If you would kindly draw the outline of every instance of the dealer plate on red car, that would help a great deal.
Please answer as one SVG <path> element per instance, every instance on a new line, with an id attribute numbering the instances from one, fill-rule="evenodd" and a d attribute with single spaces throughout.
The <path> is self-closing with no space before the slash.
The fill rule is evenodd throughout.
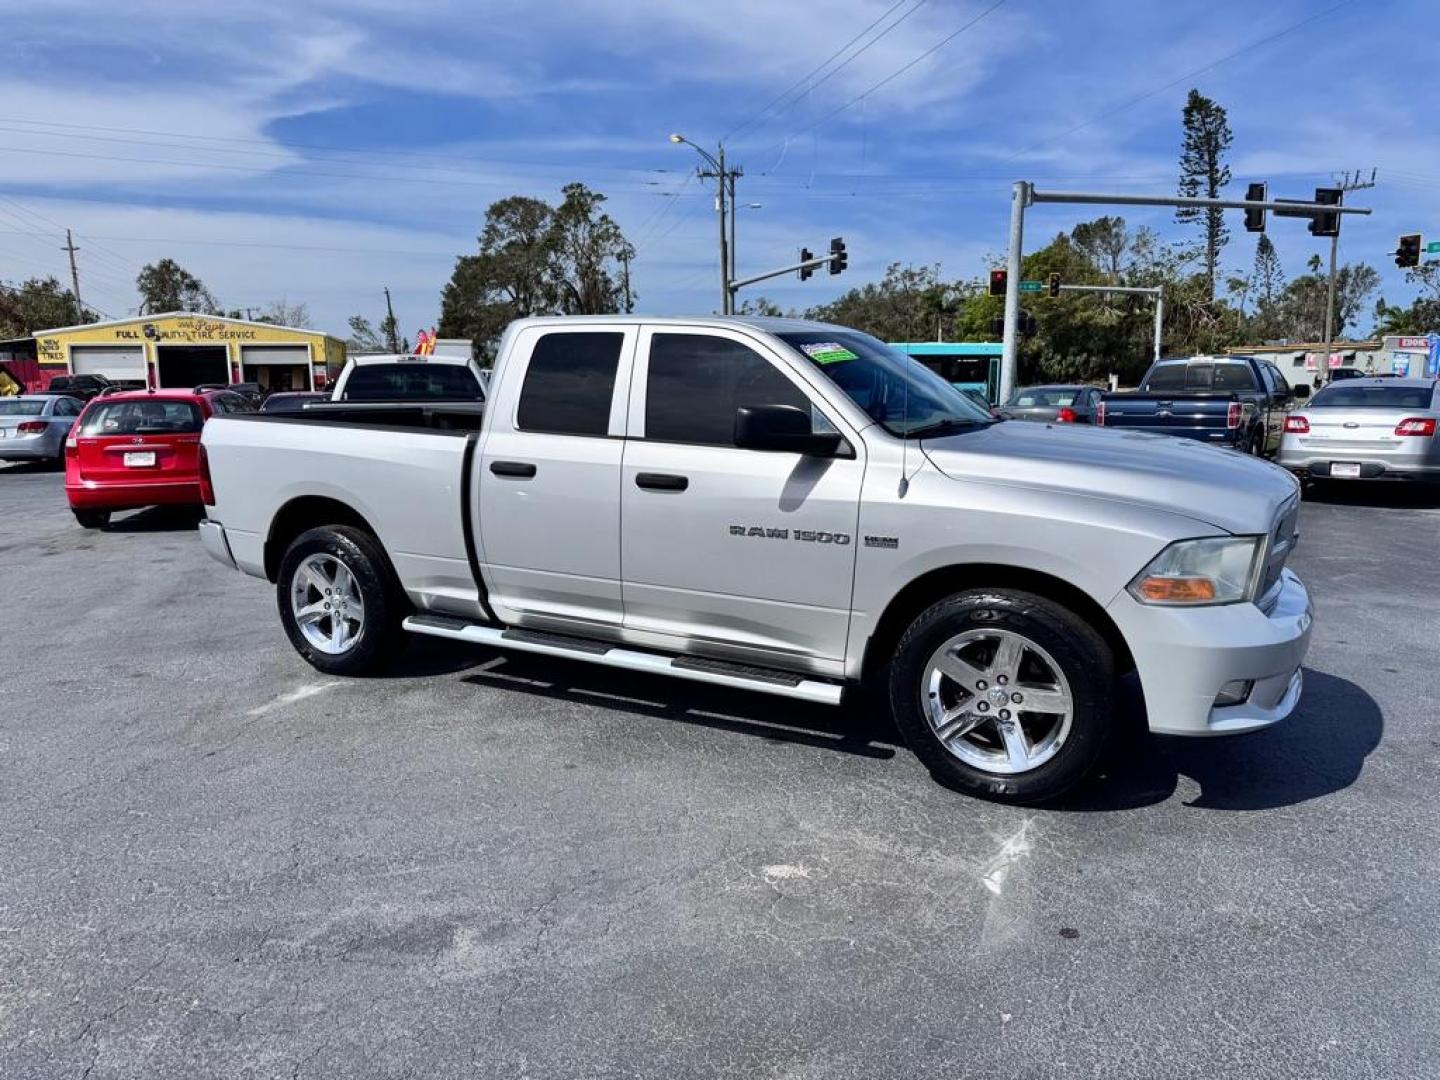
<path id="1" fill-rule="evenodd" d="M 124 464 L 128 467 L 150 467 L 156 464 L 156 453 L 152 451 L 132 451 L 124 453 Z"/>
<path id="2" fill-rule="evenodd" d="M 1330 475 L 1333 477 L 1339 477 L 1358 478 L 1361 473 L 1361 464 L 1353 462 L 1331 462 Z"/>

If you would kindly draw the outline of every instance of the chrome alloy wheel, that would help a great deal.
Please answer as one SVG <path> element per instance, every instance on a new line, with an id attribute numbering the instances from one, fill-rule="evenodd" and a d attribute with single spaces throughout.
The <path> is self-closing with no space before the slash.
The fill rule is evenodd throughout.
<path id="1" fill-rule="evenodd" d="M 974 629 L 950 638 L 933 653 L 925 670 L 921 691 L 925 713 L 937 738 L 959 761 L 987 773 L 1013 775 L 1038 768 L 1058 754 L 1070 731 L 1074 714 L 1074 700 L 1066 678 L 1052 657 L 1033 641 L 1013 631 L 998 629 Z"/>
<path id="2" fill-rule="evenodd" d="M 296 623 L 309 644 L 319 651 L 331 655 L 339 655 L 349 650 L 359 638 L 364 628 L 364 606 L 355 577 L 346 565 L 333 555 L 318 553 L 307 556 L 296 569 L 291 586 L 291 606 Z"/>

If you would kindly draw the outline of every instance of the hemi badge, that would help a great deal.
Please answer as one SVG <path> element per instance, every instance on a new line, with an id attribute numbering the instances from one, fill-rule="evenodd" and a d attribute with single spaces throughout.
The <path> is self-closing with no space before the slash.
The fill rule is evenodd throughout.
<path id="1" fill-rule="evenodd" d="M 863 540 L 864 546 L 872 548 L 893 549 L 897 549 L 899 544 L 898 537 L 888 536 L 878 536 L 866 535 Z"/>

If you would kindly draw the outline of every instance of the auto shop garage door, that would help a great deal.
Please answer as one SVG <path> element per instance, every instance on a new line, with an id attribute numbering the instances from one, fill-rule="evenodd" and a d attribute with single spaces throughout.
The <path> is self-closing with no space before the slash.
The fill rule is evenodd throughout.
<path id="1" fill-rule="evenodd" d="M 88 346 L 74 345 L 69 353 L 72 374 L 102 375 L 114 381 L 137 382 L 144 385 L 147 377 L 143 346 Z"/>
<path id="2" fill-rule="evenodd" d="M 311 390 L 310 351 L 306 345 L 246 345 L 241 347 L 242 381 L 258 383 L 268 391 Z"/>

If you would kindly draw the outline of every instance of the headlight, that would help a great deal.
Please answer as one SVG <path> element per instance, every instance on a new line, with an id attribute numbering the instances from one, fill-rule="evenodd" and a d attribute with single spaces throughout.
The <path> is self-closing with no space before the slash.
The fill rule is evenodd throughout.
<path id="1" fill-rule="evenodd" d="M 1128 586 L 1130 593 L 1142 603 L 1171 606 L 1197 606 L 1226 604 L 1253 600 L 1258 583 L 1263 538 L 1255 536 L 1192 539 L 1175 542 L 1162 551 Z"/>

